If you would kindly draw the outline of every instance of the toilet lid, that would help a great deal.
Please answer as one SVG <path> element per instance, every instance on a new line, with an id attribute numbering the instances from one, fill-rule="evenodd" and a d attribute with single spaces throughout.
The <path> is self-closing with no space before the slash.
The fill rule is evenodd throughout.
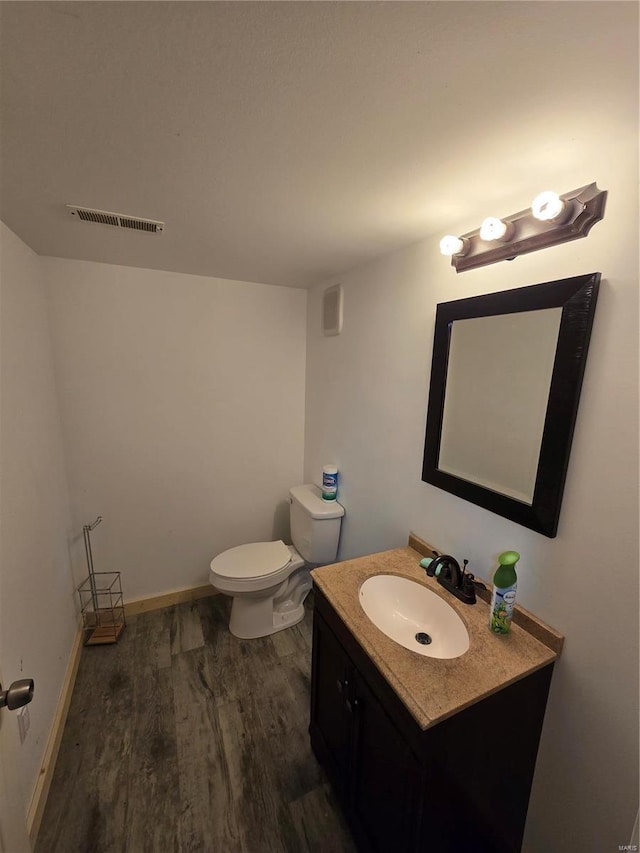
<path id="1" fill-rule="evenodd" d="M 211 570 L 222 576 L 232 578 L 254 578 L 271 574 L 281 569 L 291 561 L 291 553 L 287 545 L 281 540 L 276 541 L 245 544 L 226 550 L 213 559 L 211 563 Z"/>

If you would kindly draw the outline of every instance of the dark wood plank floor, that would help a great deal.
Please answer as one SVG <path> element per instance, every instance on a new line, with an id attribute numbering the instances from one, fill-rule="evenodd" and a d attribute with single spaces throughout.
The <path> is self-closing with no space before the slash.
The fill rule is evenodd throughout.
<path id="1" fill-rule="evenodd" d="M 228 632 L 230 598 L 216 596 L 131 618 L 117 645 L 83 648 L 76 685 L 35 853 L 184 853 L 195 851 L 206 853 L 354 853 L 355 848 L 323 772 L 311 752 L 307 730 L 309 715 L 311 626 L 310 598 L 302 624 L 263 639 L 241 641 Z"/>

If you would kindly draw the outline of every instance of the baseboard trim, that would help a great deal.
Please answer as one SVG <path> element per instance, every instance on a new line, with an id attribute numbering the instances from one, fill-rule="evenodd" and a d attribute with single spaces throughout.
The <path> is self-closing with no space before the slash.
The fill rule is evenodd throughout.
<path id="1" fill-rule="evenodd" d="M 221 594 L 210 584 L 178 590 L 156 596 L 137 599 L 130 601 L 124 603 L 124 609 L 125 617 L 127 617 L 168 607 L 176 604 L 196 600 L 214 595 Z"/>
<path id="2" fill-rule="evenodd" d="M 83 645 L 83 626 L 79 624 L 70 655 L 57 708 L 49 734 L 39 774 L 27 813 L 27 830 L 32 849 L 35 846 L 55 768 L 57 758 L 61 743 L 80 660 L 80 656 Z"/>

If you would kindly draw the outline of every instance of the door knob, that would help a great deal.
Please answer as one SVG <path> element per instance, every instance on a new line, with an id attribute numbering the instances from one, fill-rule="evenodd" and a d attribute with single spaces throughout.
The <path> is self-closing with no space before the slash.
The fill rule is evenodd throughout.
<path id="1" fill-rule="evenodd" d="M 31 702 L 34 694 L 34 681 L 31 679 L 20 679 L 12 683 L 7 690 L 2 690 L 0 684 L 0 708 L 7 706 L 11 710 L 17 709 Z"/>

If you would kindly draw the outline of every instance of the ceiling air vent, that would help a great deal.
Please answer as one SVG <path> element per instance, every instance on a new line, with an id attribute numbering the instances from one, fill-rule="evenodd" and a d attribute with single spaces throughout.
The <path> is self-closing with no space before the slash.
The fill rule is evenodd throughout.
<path id="1" fill-rule="evenodd" d="M 105 211 L 81 207 L 74 205 L 66 205 L 71 215 L 82 221 L 108 225 L 153 233 L 161 233 L 164 229 L 164 224 L 163 222 Z"/>

